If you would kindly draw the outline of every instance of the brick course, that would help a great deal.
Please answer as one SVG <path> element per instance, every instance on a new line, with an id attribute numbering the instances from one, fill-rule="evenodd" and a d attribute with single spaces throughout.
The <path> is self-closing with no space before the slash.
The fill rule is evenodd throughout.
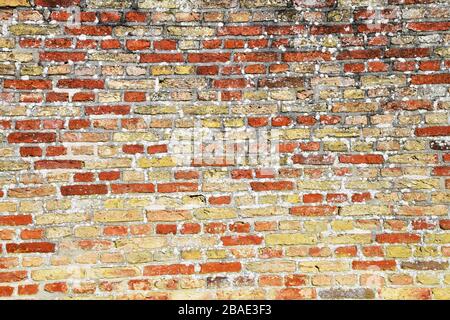
<path id="1" fill-rule="evenodd" d="M 132 299 L 450 299 L 450 220 L 449 215 L 450 189 L 450 86 L 450 6 L 446 0 L 163 0 L 0 0 L 0 142 L 0 299 L 36 298 L 45 299 L 81 298 Z M 180 157 L 177 143 L 193 128 L 200 128 L 219 137 L 226 131 L 243 138 L 247 132 L 271 131 L 279 134 L 279 164 L 245 163 L 219 155 L 211 159 L 198 157 L 214 145 L 201 144 Z"/>

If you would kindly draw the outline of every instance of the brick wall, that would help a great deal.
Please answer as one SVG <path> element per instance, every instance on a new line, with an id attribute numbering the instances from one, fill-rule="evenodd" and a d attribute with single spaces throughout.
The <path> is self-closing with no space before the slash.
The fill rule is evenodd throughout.
<path id="1" fill-rule="evenodd" d="M 0 298 L 40 298 L 225 299 L 396 299 L 450 299 L 449 164 L 450 5 L 442 0 L 0 0 L 0 129 Z M 273 147 L 266 158 L 249 151 Z"/>

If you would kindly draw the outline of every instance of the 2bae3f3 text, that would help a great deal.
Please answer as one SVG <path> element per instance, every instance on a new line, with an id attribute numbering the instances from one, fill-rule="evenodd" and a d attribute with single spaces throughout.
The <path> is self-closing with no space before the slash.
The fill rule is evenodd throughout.
<path id="1" fill-rule="evenodd" d="M 215 316 L 226 316 L 230 315 L 249 316 L 262 316 L 267 315 L 267 316 L 272 314 L 272 309 L 271 305 L 267 304 L 223 304 L 215 306 L 202 306 L 186 304 L 178 307 L 178 315 L 183 316 L 193 316 L 209 318 L 215 318 Z"/>

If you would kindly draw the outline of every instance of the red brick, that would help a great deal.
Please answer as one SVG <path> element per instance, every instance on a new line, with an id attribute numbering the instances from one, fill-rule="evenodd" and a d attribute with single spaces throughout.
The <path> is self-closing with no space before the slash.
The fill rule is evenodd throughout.
<path id="1" fill-rule="evenodd" d="M 6 251 L 9 253 L 48 253 L 55 252 L 55 244 L 47 242 L 29 242 L 27 243 L 7 243 L 6 246 Z"/>
<path id="2" fill-rule="evenodd" d="M 352 50 L 344 51 L 338 54 L 337 57 L 338 60 L 346 60 L 365 59 L 363 60 L 370 59 L 381 58 L 382 55 L 381 50 L 377 49 L 370 49 L 366 50 Z"/>
<path id="3" fill-rule="evenodd" d="M 383 233 L 385 234 L 380 234 L 376 235 L 376 241 L 379 243 L 416 243 L 420 242 L 421 238 L 420 235 L 415 234 L 403 233 Z"/>
<path id="4" fill-rule="evenodd" d="M 258 245 L 262 243 L 263 239 L 262 237 L 253 235 L 247 235 L 243 236 L 227 236 L 221 237 L 221 240 L 224 246 L 231 246 L 250 245 Z"/>
<path id="5" fill-rule="evenodd" d="M 272 182 L 252 182 L 250 183 L 252 190 L 257 191 L 276 191 L 293 190 L 294 186 L 293 182 L 287 181 L 276 181 Z"/>
<path id="6" fill-rule="evenodd" d="M 126 44 L 127 49 L 134 51 L 138 50 L 142 50 L 149 49 L 151 45 L 151 42 L 147 40 L 128 40 L 127 39 Z"/>
<path id="7" fill-rule="evenodd" d="M 412 75 L 411 78 L 411 83 L 416 85 L 429 84 L 450 84 L 450 73 L 446 74 L 440 74 L 420 75 Z"/>
<path id="8" fill-rule="evenodd" d="M 375 261 L 354 261 L 352 262 L 352 266 L 354 270 L 368 270 L 372 271 L 385 270 L 395 270 L 396 266 L 396 264 L 395 260 L 379 260 Z"/>
<path id="9" fill-rule="evenodd" d="M 38 147 L 21 147 L 20 150 L 20 155 L 23 157 L 38 157 L 42 156 L 42 149 Z"/>
<path id="10" fill-rule="evenodd" d="M 164 153 L 168 152 L 168 148 L 167 145 L 152 145 L 154 146 L 150 146 L 147 148 L 147 152 L 150 154 Z"/>
<path id="11" fill-rule="evenodd" d="M 362 164 L 382 164 L 384 163 L 384 159 L 382 155 L 367 154 L 365 155 L 343 155 L 339 156 L 339 160 L 341 163 Z"/>
<path id="12" fill-rule="evenodd" d="M 15 226 L 28 225 L 32 223 L 32 217 L 31 215 L 21 214 L 17 214 L 19 215 L 0 216 L 0 226 Z"/>
<path id="13" fill-rule="evenodd" d="M 56 282 L 54 283 L 48 283 L 44 285 L 44 289 L 46 292 L 53 293 L 65 293 L 68 291 L 68 287 L 66 283 L 64 282 Z"/>
<path id="14" fill-rule="evenodd" d="M 449 136 L 450 134 L 450 126 L 435 126 L 431 127 L 417 128 L 415 131 L 415 135 L 418 136 Z"/>
<path id="15" fill-rule="evenodd" d="M 230 53 L 190 53 L 187 58 L 188 62 L 193 63 L 201 63 L 220 62 L 226 62 L 230 60 Z"/>
<path id="16" fill-rule="evenodd" d="M 38 160 L 40 161 L 36 161 L 34 166 L 36 170 L 40 170 L 42 169 L 46 170 L 51 169 L 80 169 L 84 166 L 84 162 L 83 161 L 75 160 Z"/>
<path id="17" fill-rule="evenodd" d="M 6 79 L 2 82 L 5 89 L 29 90 L 35 90 L 39 89 L 43 90 L 47 90 L 52 88 L 52 82 L 48 80 L 13 80 Z"/>
<path id="18" fill-rule="evenodd" d="M 156 233 L 159 234 L 176 234 L 177 232 L 177 225 L 173 224 L 158 224 L 156 227 Z"/>
<path id="19" fill-rule="evenodd" d="M 68 34 L 78 36 L 82 35 L 93 36 L 105 36 L 112 35 L 112 27 L 108 26 L 82 26 L 80 27 L 65 27 L 65 32 Z"/>
<path id="20" fill-rule="evenodd" d="M 80 4 L 80 0 L 35 0 L 34 3 L 36 6 L 49 7 L 67 7 L 76 6 Z"/>
<path id="21" fill-rule="evenodd" d="M 69 88 L 74 89 L 78 88 L 87 89 L 104 89 L 104 81 L 102 80 L 98 80 L 76 79 L 60 79 L 62 80 L 58 80 L 57 86 L 60 88 Z"/>
<path id="22" fill-rule="evenodd" d="M 27 285 L 22 285 L 18 286 L 18 294 L 21 295 L 35 295 L 38 293 L 39 289 L 39 285 L 35 284 L 31 284 Z"/>
<path id="23" fill-rule="evenodd" d="M 75 62 L 84 61 L 86 58 L 86 54 L 82 52 L 44 52 L 40 53 L 40 60 L 43 61 L 49 61 L 66 62 L 70 60 Z"/>
<path id="24" fill-rule="evenodd" d="M 308 51 L 304 52 L 288 52 L 283 54 L 283 60 L 287 62 L 297 62 L 316 61 L 327 61 L 331 60 L 331 55 L 329 52 L 313 51 Z"/>
<path id="25" fill-rule="evenodd" d="M 153 41 L 153 46 L 155 50 L 159 50 L 163 51 L 168 50 L 176 50 L 177 44 L 178 43 L 174 40 L 164 39 L 165 40 Z"/>
<path id="26" fill-rule="evenodd" d="M 130 113 L 131 107 L 129 106 L 116 105 L 114 106 L 105 106 L 89 107 L 85 107 L 85 111 L 87 115 L 99 115 L 108 114 L 121 115 L 125 115 Z"/>
<path id="27" fill-rule="evenodd" d="M 446 21 L 444 22 L 417 22 L 409 23 L 407 24 L 407 28 L 414 31 L 420 31 L 418 32 L 427 31 L 446 31 L 450 30 L 450 22 Z"/>
<path id="28" fill-rule="evenodd" d="M 180 232 L 182 233 L 180 234 L 195 234 L 200 233 L 201 227 L 198 223 L 184 223 L 182 227 Z"/>
<path id="29" fill-rule="evenodd" d="M 160 63 L 165 62 L 169 63 L 178 62 L 184 62 L 184 58 L 182 54 L 180 53 L 150 53 L 148 54 L 141 54 L 140 57 L 140 62 L 143 63 Z"/>
<path id="30" fill-rule="evenodd" d="M 293 215 L 300 216 L 326 216 L 338 214 L 337 213 L 338 208 L 334 206 L 327 206 L 323 205 L 325 206 L 304 206 L 292 207 L 289 212 Z"/>
<path id="31" fill-rule="evenodd" d="M 263 30 L 261 26 L 226 26 L 228 27 L 223 27 L 218 30 L 217 35 L 220 36 L 230 35 L 237 36 L 253 36 L 262 34 Z"/>
<path id="32" fill-rule="evenodd" d="M 196 183 L 180 182 L 176 183 L 158 183 L 157 188 L 158 192 L 164 193 L 181 192 L 193 192 L 198 190 L 198 184 Z"/>
<path id="33" fill-rule="evenodd" d="M 228 196 L 216 196 L 218 197 L 213 196 L 211 198 L 210 196 L 208 200 L 211 205 L 219 205 L 230 204 L 231 200 L 232 199 Z"/>
<path id="34" fill-rule="evenodd" d="M 122 147 L 122 151 L 125 153 L 130 154 L 144 153 L 144 146 L 142 145 L 123 145 Z"/>
<path id="35" fill-rule="evenodd" d="M 177 264 L 173 264 L 171 265 L 157 265 L 145 266 L 144 269 L 144 276 L 148 276 L 171 275 L 176 275 L 180 274 L 185 275 L 192 274 L 195 272 L 194 267 L 193 265 Z"/>
<path id="36" fill-rule="evenodd" d="M 234 61 L 239 62 L 275 62 L 277 59 L 277 54 L 275 53 L 259 52 L 253 52 L 249 53 L 236 53 L 234 56 Z"/>
<path id="37" fill-rule="evenodd" d="M 74 182 L 90 182 L 94 181 L 94 175 L 95 174 L 87 172 L 89 173 L 75 173 L 74 176 Z"/>
<path id="38" fill-rule="evenodd" d="M 118 171 L 112 171 L 108 172 L 100 172 L 98 175 L 99 179 L 103 181 L 109 181 L 118 180 L 120 177 L 120 172 Z"/>
<path id="39" fill-rule="evenodd" d="M 55 142 L 56 140 L 56 135 L 55 133 L 47 132 L 32 132 L 26 133 L 18 132 L 14 132 L 8 135 L 8 143 L 48 143 Z"/>

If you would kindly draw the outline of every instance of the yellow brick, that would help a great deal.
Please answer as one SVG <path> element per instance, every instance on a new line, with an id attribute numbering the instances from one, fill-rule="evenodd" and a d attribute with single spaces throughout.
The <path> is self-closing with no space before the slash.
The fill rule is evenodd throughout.
<path id="1" fill-rule="evenodd" d="M 422 246 L 417 246 L 415 247 L 414 256 L 417 257 L 434 257 L 439 255 L 439 251 L 437 247 L 431 246 L 426 246 L 420 245 Z"/>
<path id="2" fill-rule="evenodd" d="M 317 232 L 326 231 L 328 228 L 328 222 L 320 221 L 305 221 L 303 225 L 304 225 L 304 227 L 305 231 L 310 232 Z"/>
<path id="3" fill-rule="evenodd" d="M 343 235 L 329 236 L 323 237 L 322 241 L 325 243 L 336 244 L 368 244 L 372 242 L 372 235 L 370 234 L 341 234 Z"/>
<path id="4" fill-rule="evenodd" d="M 154 236 L 150 237 L 122 239 L 115 241 L 115 244 L 118 249 L 128 250 L 141 249 L 148 249 L 161 248 L 167 246 L 167 238 L 160 236 Z"/>
<path id="5" fill-rule="evenodd" d="M 146 213 L 148 222 L 149 221 L 164 221 L 168 222 L 179 221 L 188 220 L 192 219 L 192 215 L 189 211 L 183 210 L 161 210 L 155 211 L 151 210 L 153 211 L 147 211 Z"/>
<path id="6" fill-rule="evenodd" d="M 43 270 L 35 270 L 31 271 L 31 276 L 33 280 L 38 281 L 56 280 L 71 279 L 79 279 L 84 278 L 85 274 L 85 270 L 75 266 L 69 266 L 71 267 L 59 268 L 55 268 Z"/>
<path id="7" fill-rule="evenodd" d="M 156 76 L 161 75 L 168 75 L 172 74 L 172 67 L 170 66 L 154 66 L 152 67 L 151 68 L 151 74 Z"/>
<path id="8" fill-rule="evenodd" d="M 48 200 L 45 205 L 46 209 L 50 211 L 61 210 L 66 210 L 71 208 L 71 201 L 69 200 Z"/>
<path id="9" fill-rule="evenodd" d="M 196 209 L 194 212 L 194 216 L 198 219 L 204 220 L 207 219 L 226 219 L 235 218 L 237 215 L 236 210 L 231 208 L 204 208 L 200 209 Z"/>
<path id="10" fill-rule="evenodd" d="M 183 251 L 181 255 L 182 257 L 182 259 L 189 260 L 198 260 L 202 258 L 202 255 L 200 250 L 186 250 L 188 251 Z"/>
<path id="11" fill-rule="evenodd" d="M 176 166 L 175 160 L 172 157 L 168 156 L 169 157 L 155 158 L 139 158 L 137 161 L 138 166 L 142 168 L 159 167 L 171 167 Z"/>
<path id="12" fill-rule="evenodd" d="M 388 156 L 388 160 L 386 160 L 390 163 L 401 164 L 425 164 L 434 163 L 436 162 L 435 157 L 433 154 L 416 153 L 412 153 L 408 154 L 398 154 L 390 156 Z"/>
<path id="13" fill-rule="evenodd" d="M 218 106 L 210 105 L 195 105 L 197 106 L 193 106 L 183 107 L 183 111 L 185 114 L 194 115 L 210 115 L 227 114 L 228 112 L 228 107 L 225 105 Z"/>
<path id="14" fill-rule="evenodd" d="M 410 300 L 423 299 L 427 297 L 428 297 L 428 289 L 426 288 L 381 288 L 380 291 L 380 296 L 382 299 L 395 300 Z"/>
<path id="15" fill-rule="evenodd" d="M 297 181 L 297 186 L 298 190 L 338 190 L 340 187 L 340 182 L 336 181 L 328 180 L 329 181 L 308 180 Z"/>
<path id="16" fill-rule="evenodd" d="M 343 138 L 348 137 L 348 138 L 361 136 L 360 135 L 360 130 L 356 128 L 339 128 L 326 127 L 326 128 L 315 129 L 314 135 L 318 138 L 330 137 Z"/>
<path id="17" fill-rule="evenodd" d="M 284 233 L 280 234 L 267 234 L 265 237 L 265 243 L 268 245 L 286 245 L 307 244 L 313 244 L 317 242 L 317 238 L 314 234 L 291 233 Z"/>
<path id="18" fill-rule="evenodd" d="M 288 214 L 288 210 L 287 208 L 277 207 L 261 207 L 257 208 L 239 209 L 239 215 L 243 217 L 250 217 L 265 216 L 286 215 Z"/>
<path id="19" fill-rule="evenodd" d="M 450 288 L 433 288 L 432 291 L 433 296 L 435 299 L 442 300 L 450 300 Z"/>
<path id="20" fill-rule="evenodd" d="M 118 159 L 100 160 L 98 159 L 94 161 L 86 161 L 85 164 L 85 169 L 97 169 L 118 168 L 127 168 L 131 167 L 132 161 L 132 159 L 128 158 L 116 158 Z"/>
<path id="21" fill-rule="evenodd" d="M 407 246 L 388 246 L 386 249 L 387 256 L 393 258 L 406 258 L 411 256 L 412 252 L 411 248 Z"/>
<path id="22" fill-rule="evenodd" d="M 450 233 L 441 233 L 437 234 L 426 234 L 425 237 L 425 243 L 438 244 L 445 244 L 450 243 Z"/>
<path id="23" fill-rule="evenodd" d="M 122 90 L 126 90 L 130 89 L 135 90 L 142 90 L 153 89 L 155 85 L 155 80 L 110 80 L 106 82 L 109 88 L 109 89 Z M 107 60 L 107 56 L 103 55 L 96 54 L 95 58 L 102 60 Z M 130 57 L 130 62 L 134 62 L 136 59 L 134 55 Z M 115 54 L 110 57 L 113 61 L 115 58 Z M 92 57 L 89 58 L 92 59 Z"/>
<path id="24" fill-rule="evenodd" d="M 205 37 L 211 36 L 214 34 L 215 30 L 214 28 L 205 27 L 185 26 L 181 27 L 175 26 L 171 26 L 167 28 L 167 30 L 170 35 L 177 36 L 201 37 Z M 176 1 L 172 0 L 170 1 L 174 2 Z"/>
<path id="25" fill-rule="evenodd" d="M 333 230 L 338 231 L 345 231 L 352 230 L 353 228 L 353 223 L 352 221 L 344 220 L 334 220 L 336 221 L 332 221 L 331 225 Z"/>
<path id="26" fill-rule="evenodd" d="M 192 74 L 193 74 L 195 70 L 193 66 L 187 66 L 179 65 L 174 67 L 175 74 L 183 75 Z"/>
<path id="27" fill-rule="evenodd" d="M 422 284 L 425 285 L 438 285 L 439 283 L 439 278 L 437 275 L 430 273 L 419 273 L 417 276 L 417 282 Z"/>
<path id="28" fill-rule="evenodd" d="M 13 202 L 0 202 L 0 212 L 15 212 L 17 208 L 17 204 Z"/>
<path id="29" fill-rule="evenodd" d="M 346 143 L 341 141 L 326 141 L 325 143 L 324 141 L 324 146 L 323 146 L 325 151 L 347 151 L 348 149 L 348 147 Z"/>
<path id="30" fill-rule="evenodd" d="M 131 252 L 126 255 L 126 259 L 128 263 L 136 264 L 139 263 L 144 263 L 153 261 L 153 257 L 151 252 L 145 251 L 135 251 Z"/>
<path id="31" fill-rule="evenodd" d="M 0 161 L 0 171 L 16 171 L 25 170 L 29 169 L 30 165 L 29 163 L 20 161 Z"/>
<path id="32" fill-rule="evenodd" d="M 390 187 L 391 183 L 390 181 L 381 181 L 383 180 L 377 181 L 371 181 L 353 180 L 349 180 L 345 182 L 345 186 L 347 189 L 364 190 L 378 190 L 388 188 Z"/>
<path id="33" fill-rule="evenodd" d="M 387 206 L 365 205 L 349 205 L 340 208 L 339 214 L 343 216 L 348 216 L 371 215 L 388 215 L 392 214 L 392 212 L 391 208 Z"/>
<path id="34" fill-rule="evenodd" d="M 29 7 L 30 5 L 30 1 L 28 0 L 0 0 L 0 7 Z"/>
<path id="35" fill-rule="evenodd" d="M 433 206 L 401 206 L 398 210 L 398 214 L 401 215 L 413 216 L 418 215 L 420 216 L 425 215 L 437 215 L 439 216 L 448 214 L 448 207 L 444 205 L 437 205 Z"/>
<path id="36" fill-rule="evenodd" d="M 230 119 L 225 119 L 224 122 L 224 126 L 227 127 L 241 127 L 245 125 L 244 120 L 240 118 L 232 118 Z"/>
<path id="37" fill-rule="evenodd" d="M 227 251 L 225 250 L 208 250 L 206 253 L 207 258 L 210 259 L 223 259 L 227 257 L 228 255 Z"/>
<path id="38" fill-rule="evenodd" d="M 335 272 L 346 271 L 350 270 L 350 267 L 348 262 L 338 261 L 305 261 L 299 263 L 299 270 L 302 272 L 310 272 L 314 273 L 321 272 Z"/>
<path id="39" fill-rule="evenodd" d="M 10 25 L 9 30 L 12 34 L 16 36 L 33 35 L 53 35 L 60 34 L 62 29 L 58 26 L 52 26 L 48 25 L 42 26 L 35 25 L 21 24 Z"/>
<path id="40" fill-rule="evenodd" d="M 280 133 L 280 139 L 292 140 L 301 139 L 305 139 L 310 137 L 310 129 L 287 129 L 283 130 L 280 130 L 279 135 Z"/>
<path id="41" fill-rule="evenodd" d="M 132 267 L 113 267 L 109 268 L 105 267 L 106 268 L 91 268 L 87 270 L 86 278 L 91 278 L 99 279 L 103 278 L 123 278 L 134 277 L 140 275 L 140 271 L 138 268 Z"/>
<path id="42" fill-rule="evenodd" d="M 113 138 L 114 141 L 121 142 L 127 142 L 146 141 L 157 141 L 158 137 L 154 134 L 149 132 L 144 132 L 140 133 L 136 132 L 121 132 L 117 133 L 114 133 Z"/>
<path id="43" fill-rule="evenodd" d="M 279 229 L 282 230 L 299 230 L 301 229 L 301 225 L 300 221 L 280 221 L 279 224 Z"/>
<path id="44" fill-rule="evenodd" d="M 48 214 L 36 215 L 35 220 L 37 225 L 46 225 L 57 224 L 72 223 L 76 223 L 80 222 L 87 221 L 89 218 L 87 214 L 77 213 L 62 214 L 58 214 L 54 213 L 56 214 Z"/>
<path id="45" fill-rule="evenodd" d="M 50 239 L 54 239 L 68 237 L 72 235 L 72 229 L 68 227 L 53 227 L 49 228 L 46 228 L 45 233 L 46 237 Z"/>
<path id="46" fill-rule="evenodd" d="M 363 87 L 385 86 L 390 86 L 388 85 L 395 86 L 402 85 L 406 83 L 406 78 L 404 75 L 398 76 L 394 75 L 384 76 L 375 76 L 369 75 L 371 76 L 362 76 L 361 78 L 361 82 Z"/>
<path id="47" fill-rule="evenodd" d="M 92 238 L 98 236 L 100 232 L 100 230 L 98 227 L 88 226 L 83 226 L 75 228 L 75 233 L 74 233 L 76 237 L 85 238 Z"/>
<path id="48" fill-rule="evenodd" d="M 438 189 L 440 184 L 440 180 L 438 179 L 396 179 L 394 185 L 395 188 L 404 189 L 408 188 L 409 189 Z"/>
<path id="49" fill-rule="evenodd" d="M 248 184 L 242 182 L 238 182 L 224 181 L 216 183 L 208 182 L 204 181 L 202 188 L 202 191 L 207 192 L 211 192 L 215 191 L 222 192 L 229 192 L 244 191 L 248 190 Z"/>

